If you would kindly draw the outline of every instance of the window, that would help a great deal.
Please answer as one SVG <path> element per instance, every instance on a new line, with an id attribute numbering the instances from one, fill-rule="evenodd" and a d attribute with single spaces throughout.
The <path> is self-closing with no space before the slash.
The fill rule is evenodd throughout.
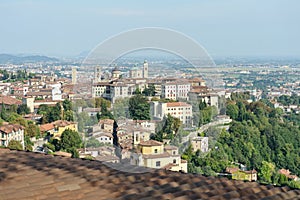
<path id="1" fill-rule="evenodd" d="M 173 151 L 173 155 L 177 154 L 176 153 L 176 151 Z"/>
<path id="2" fill-rule="evenodd" d="M 173 159 L 173 164 L 176 164 L 176 159 Z"/>
<path id="3" fill-rule="evenodd" d="M 158 153 L 158 149 L 154 149 L 154 153 Z"/>
<path id="4" fill-rule="evenodd" d="M 160 161 L 156 161 L 156 167 L 160 167 Z"/>
<path id="5" fill-rule="evenodd" d="M 140 141 L 139 140 L 139 136 L 140 135 L 136 134 L 136 142 Z"/>

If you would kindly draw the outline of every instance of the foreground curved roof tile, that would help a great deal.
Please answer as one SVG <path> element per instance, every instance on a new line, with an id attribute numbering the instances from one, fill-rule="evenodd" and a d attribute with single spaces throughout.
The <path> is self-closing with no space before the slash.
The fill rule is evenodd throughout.
<path id="1" fill-rule="evenodd" d="M 108 165 L 98 161 L 93 161 L 78 159 L 21 151 L 14 151 L 6 149 L 0 149 L 0 199 L 6 200 L 25 199 L 101 199 L 190 199 L 252 199 L 299 199 L 300 195 L 300 190 L 293 190 L 288 187 L 276 187 L 269 185 L 261 185 L 255 182 L 248 182 L 229 180 L 226 178 L 206 177 L 198 175 L 167 171 L 149 169 L 139 173 L 134 173 L 117 170 L 113 164 Z"/>

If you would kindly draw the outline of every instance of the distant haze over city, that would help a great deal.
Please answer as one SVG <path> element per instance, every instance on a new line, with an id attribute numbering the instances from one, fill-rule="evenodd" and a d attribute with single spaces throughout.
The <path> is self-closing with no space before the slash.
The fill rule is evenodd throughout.
<path id="1" fill-rule="evenodd" d="M 237 0 L 223 1 L 218 0 L 210 1 L 188 1 L 184 3 L 169 0 L 161 2 L 162 1 L 141 2 L 136 0 L 128 2 L 121 1 L 107 2 L 88 1 L 90 2 L 73 1 L 55 2 L 49 0 L 37 2 L 26 0 L 14 0 L 0 3 L 0 22 L 1 26 L 0 53 L 33 55 L 41 55 L 59 57 L 72 57 L 83 56 L 98 44 L 111 36 L 127 30 L 143 27 L 163 27 L 179 31 L 194 39 L 206 48 L 209 54 L 214 58 L 227 56 L 248 57 L 298 57 L 300 50 L 300 42 L 298 38 L 300 31 L 298 24 L 300 16 L 298 10 L 300 2 L 295 0 L 288 1 L 278 0 L 274 1 L 268 0 L 264 1 L 252 0 L 241 1 Z"/>

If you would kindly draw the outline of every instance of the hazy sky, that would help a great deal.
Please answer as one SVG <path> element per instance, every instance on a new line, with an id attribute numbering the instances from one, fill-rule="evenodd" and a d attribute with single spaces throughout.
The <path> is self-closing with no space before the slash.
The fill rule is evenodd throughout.
<path id="1" fill-rule="evenodd" d="M 80 52 L 90 50 L 102 41 L 111 36 L 130 29 L 144 27 L 163 27 L 173 29 L 183 33 L 193 38 L 206 48 L 212 56 L 300 56 L 300 0 L 197 0 L 193 1 L 159 0 L 144 1 L 140 0 L 100 1 L 75 1 L 43 0 L 39 1 L 27 0 L 11 0 L 6 2 L 0 1 L 0 53 L 30 53 L 54 56 L 69 56 L 78 55 Z"/>

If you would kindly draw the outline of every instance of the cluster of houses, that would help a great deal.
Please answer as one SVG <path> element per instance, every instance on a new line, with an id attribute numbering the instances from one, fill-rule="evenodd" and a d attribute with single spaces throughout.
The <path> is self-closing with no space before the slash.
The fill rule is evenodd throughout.
<path id="1" fill-rule="evenodd" d="M 103 76 L 100 67 L 95 67 L 95 71 L 92 85 L 77 83 L 76 73 L 76 69 L 72 69 L 72 80 L 52 76 L 36 75 L 35 77 L 24 82 L 4 83 L 0 83 L 0 98 L 2 105 L 10 107 L 10 106 L 23 104 L 27 105 L 31 113 L 23 116 L 24 118 L 35 121 L 41 118 L 36 112 L 40 105 L 47 105 L 52 106 L 66 99 L 73 99 L 102 97 L 109 100 L 113 103 L 119 98 L 130 97 L 134 95 L 137 89 L 142 92 L 151 85 L 154 86 L 156 99 L 163 98 L 172 100 L 176 102 L 170 102 L 150 101 L 150 113 L 153 120 L 141 120 L 121 119 L 117 121 L 106 119 L 99 120 L 98 123 L 92 126 L 92 130 L 88 133 L 88 138 L 92 137 L 99 141 L 102 147 L 94 148 L 87 148 L 79 149 L 80 157 L 91 156 L 100 161 L 113 162 L 127 162 L 135 165 L 154 168 L 163 168 L 175 171 L 180 171 L 187 172 L 187 162 L 182 160 L 177 147 L 164 143 L 151 140 L 151 134 L 155 134 L 156 124 L 164 118 L 168 114 L 179 119 L 185 127 L 191 127 L 193 124 L 193 114 L 192 105 L 186 101 L 204 101 L 209 105 L 219 108 L 219 97 L 223 96 L 227 97 L 231 94 L 224 90 L 213 90 L 207 87 L 204 80 L 200 77 L 188 78 L 148 78 L 148 63 L 145 61 L 141 69 L 133 68 L 129 73 L 129 77 L 122 79 L 122 72 L 117 68 L 113 69 L 111 75 L 107 76 Z M 24 127 L 15 124 L 3 124 L 0 128 L 0 133 L 1 145 L 7 146 L 10 140 L 14 139 L 20 141 L 24 148 Z M 77 123 L 63 120 L 58 120 L 47 124 L 40 125 L 41 132 L 59 139 L 64 130 L 69 129 L 78 131 Z M 207 137 L 194 137 L 191 141 L 193 151 L 209 152 Z M 98 108 L 80 108 L 78 112 L 86 112 L 90 117 L 95 116 L 101 110 Z M 38 139 L 32 138 L 35 150 L 48 141 L 43 138 Z"/>
<path id="2" fill-rule="evenodd" d="M 95 138 L 100 142 L 107 145 L 99 148 L 88 148 L 81 152 L 82 156 L 90 155 L 101 161 L 112 162 L 114 163 L 119 162 L 129 163 L 133 165 L 155 168 L 163 168 L 175 171 L 180 171 L 187 172 L 187 161 L 182 160 L 177 147 L 164 144 L 150 139 L 150 135 L 155 133 L 155 128 L 157 121 L 143 120 L 134 120 L 126 119 L 117 121 L 117 128 L 113 121 L 115 120 L 105 119 L 99 121 L 95 126 L 94 124 L 92 131 L 89 135 Z M 115 150 L 114 151 L 102 150 L 106 148 Z M 104 152 L 110 152 L 108 153 L 103 153 Z"/>
<path id="3" fill-rule="evenodd" d="M 1 98 L 2 102 L 5 106 L 19 105 L 24 104 L 30 109 L 30 114 L 23 116 L 24 118 L 35 121 L 39 120 L 42 116 L 35 113 L 41 105 L 46 105 L 53 106 L 65 99 L 74 99 L 98 97 L 102 97 L 107 99 L 114 103 L 116 99 L 121 98 L 130 97 L 134 95 L 137 88 L 142 92 L 151 85 L 155 87 L 155 98 L 164 98 L 176 101 L 177 102 L 166 102 L 152 101 L 150 104 L 151 115 L 153 120 L 132 120 L 128 119 L 118 120 L 116 125 L 113 120 L 107 119 L 101 120 L 92 127 L 92 131 L 88 133 L 88 138 L 93 137 L 103 145 L 98 148 L 86 148 L 79 150 L 80 157 L 84 157 L 88 155 L 94 157 L 98 160 L 110 162 L 117 162 L 122 161 L 141 166 L 159 168 L 164 168 L 177 171 L 183 171 L 187 172 L 187 162 L 181 159 L 177 147 L 168 145 L 150 139 L 151 134 L 155 134 L 155 129 L 157 122 L 161 121 L 168 114 L 181 120 L 182 124 L 188 127 L 192 126 L 193 117 L 192 106 L 185 101 L 190 100 L 200 100 L 204 101 L 209 105 L 219 107 L 218 97 L 221 91 L 213 91 L 206 86 L 204 80 L 200 78 L 179 79 L 177 78 L 148 78 L 148 63 L 145 61 L 141 69 L 135 68 L 130 70 L 128 78 L 122 78 L 122 72 L 117 68 L 113 69 L 111 75 L 102 76 L 101 67 L 95 67 L 95 71 L 92 85 L 85 85 L 77 82 L 76 73 L 76 69 L 72 69 L 72 80 L 52 76 L 38 75 L 24 82 L 4 83 L 0 83 Z M 60 120 L 49 123 L 40 125 L 41 132 L 53 137 L 59 139 L 63 131 L 67 129 L 78 131 L 77 123 L 63 120 Z M 19 140 L 24 147 L 24 128 L 17 125 L 8 124 L 1 126 L 1 145 L 7 146 L 11 139 Z M 194 151 L 199 150 L 204 152 L 208 152 L 208 142 L 207 138 L 195 138 L 192 142 Z M 48 141 L 43 138 L 30 138 L 34 144 L 33 150 L 37 150 Z M 86 112 L 90 116 L 95 116 L 101 110 L 98 108 L 79 108 L 78 112 Z"/>

